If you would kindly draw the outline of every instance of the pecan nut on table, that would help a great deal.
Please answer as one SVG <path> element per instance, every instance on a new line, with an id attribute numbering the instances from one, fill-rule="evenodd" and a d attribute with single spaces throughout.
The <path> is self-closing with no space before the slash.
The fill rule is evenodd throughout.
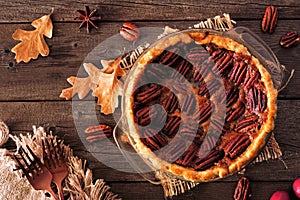
<path id="1" fill-rule="evenodd" d="M 122 27 L 120 31 L 120 35 L 125 39 L 129 41 L 134 41 L 138 39 L 140 35 L 140 31 L 138 27 L 134 24 L 129 22 L 125 22 Z"/>
<path id="2" fill-rule="evenodd" d="M 294 31 L 290 31 L 292 32 L 287 32 L 286 34 L 281 37 L 280 41 L 280 45 L 286 48 L 288 48 L 292 46 L 296 45 L 300 43 L 300 38 L 298 34 L 298 32 Z"/>
<path id="3" fill-rule="evenodd" d="M 235 189 L 234 196 L 234 200 L 245 200 L 249 199 L 250 193 L 250 181 L 245 177 L 241 177 L 243 178 L 240 178 Z"/>
<path id="4" fill-rule="evenodd" d="M 101 123 L 101 124 L 93 126 L 89 126 L 89 127 L 85 129 L 85 133 L 87 137 L 86 136 L 86 141 L 90 142 L 91 143 L 101 141 L 112 136 L 112 128 L 109 126 L 105 124 Z"/>
<path id="5" fill-rule="evenodd" d="M 272 6 L 268 6 L 265 11 L 262 21 L 261 26 L 263 32 L 267 32 L 272 33 L 275 31 L 275 28 L 277 24 L 278 15 L 278 11 L 276 7 Z"/>

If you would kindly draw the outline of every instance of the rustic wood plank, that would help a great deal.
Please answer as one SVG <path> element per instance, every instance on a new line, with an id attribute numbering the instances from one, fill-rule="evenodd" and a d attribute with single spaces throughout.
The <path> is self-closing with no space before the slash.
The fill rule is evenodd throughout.
<path id="1" fill-rule="evenodd" d="M 108 143 L 97 143 L 93 144 L 85 143 L 85 135 L 83 131 L 86 127 L 93 124 L 94 118 L 91 114 L 92 108 L 86 110 L 79 115 L 76 114 L 72 115 L 71 102 L 5 102 L 0 104 L 1 113 L 0 118 L 6 122 L 10 128 L 13 134 L 25 133 L 31 130 L 32 124 L 41 125 L 56 126 L 56 131 L 58 136 L 66 141 L 64 142 L 73 149 L 75 155 L 83 159 L 87 159 L 90 167 L 94 171 L 95 177 L 104 178 L 108 181 L 142 181 L 143 179 L 138 174 L 121 172 L 110 168 L 99 162 L 105 156 L 113 165 L 118 166 L 122 165 L 127 171 L 130 167 L 128 164 L 124 163 L 125 159 L 119 154 L 117 149 L 106 145 Z M 299 175 L 300 155 L 299 141 L 300 137 L 298 133 L 300 126 L 297 122 L 299 121 L 299 112 L 300 100 L 280 100 L 278 103 L 278 115 L 274 132 L 283 152 L 283 159 L 289 169 L 286 169 L 283 163 L 278 160 L 274 160 L 254 165 L 247 167 L 246 175 L 256 181 L 290 181 Z M 108 123 L 112 122 L 112 118 L 108 118 L 98 116 L 100 121 Z M 226 181 L 232 181 L 236 179 L 236 175 L 223 180 Z M 79 126 L 75 128 L 73 119 L 79 122 Z M 5 147 L 12 148 L 11 140 Z"/>
<path id="2" fill-rule="evenodd" d="M 158 0 L 146 1 L 115 1 L 111 0 L 107 1 L 100 1 L 92 0 L 85 2 L 68 0 L 62 1 L 57 0 L 49 2 L 45 0 L 25 2 L 20 0 L 6 1 L 1 0 L 0 22 L 30 22 L 35 19 L 50 12 L 50 8 L 56 8 L 52 18 L 56 21 L 74 21 L 74 18 L 78 15 L 74 12 L 78 9 L 83 9 L 84 2 L 92 8 L 97 8 L 104 22 L 105 21 L 152 20 L 202 20 L 213 16 L 222 14 L 223 12 L 230 13 L 234 18 L 245 19 L 261 19 L 265 9 L 271 3 L 264 1 L 254 0 L 249 2 L 248 0 L 234 0 L 220 3 L 220 2 L 216 0 L 202 3 L 196 0 L 190 0 L 162 1 Z M 286 1 L 272 1 L 272 4 L 278 7 L 279 13 L 279 18 L 283 19 L 290 18 L 300 18 L 300 8 L 298 0 L 288 0 Z"/>
<path id="3" fill-rule="evenodd" d="M 0 102 L 0 118 L 7 123 L 12 130 L 31 130 L 32 125 L 39 125 L 48 124 L 66 128 L 74 128 L 74 120 L 77 127 L 86 127 L 96 123 L 99 121 L 101 122 L 116 123 L 112 115 L 99 115 L 99 108 L 94 101 L 89 102 L 87 101 L 73 101 L 74 110 L 72 110 L 72 101 L 52 101 L 48 102 Z M 299 129 L 300 125 L 296 123 L 299 119 L 299 109 L 297 109 L 300 105 L 300 100 L 278 100 L 278 108 L 275 131 L 277 134 L 277 128 L 279 134 L 293 131 L 295 134 Z M 293 142 L 293 138 L 288 138 L 289 142 Z M 117 109 L 117 114 L 121 109 Z M 294 137 L 298 137 L 296 133 Z"/>
<path id="4" fill-rule="evenodd" d="M 65 80 L 72 75 L 76 75 L 81 64 L 88 53 L 101 42 L 117 33 L 121 25 L 120 23 L 102 23 L 99 31 L 94 31 L 89 35 L 84 32 L 86 30 L 77 31 L 77 24 L 71 23 L 55 23 L 54 39 L 47 40 L 51 50 L 49 57 L 37 59 L 26 64 L 22 63 L 14 65 L 14 56 L 9 51 L 17 42 L 10 37 L 16 28 L 22 28 L 29 29 L 29 25 L 10 24 L 0 25 L 0 34 L 4 36 L 0 38 L 0 87 L 6 89 L 0 90 L 0 101 L 41 100 L 59 100 L 59 95 L 62 89 L 70 86 Z M 238 21 L 238 25 L 249 27 L 252 31 L 260 36 L 273 50 L 280 60 L 288 69 L 297 68 L 296 63 L 300 63 L 300 55 L 299 46 L 288 49 L 284 49 L 278 45 L 279 38 L 288 30 L 300 30 L 300 23 L 296 20 L 280 21 L 275 33 L 271 35 L 262 33 L 260 30 L 259 21 Z M 279 98 L 300 98 L 300 91 L 298 89 L 300 81 L 300 73 L 296 72 L 294 77 L 287 88 L 279 94 Z M 164 27 L 167 23 L 173 27 L 185 28 L 197 22 L 195 21 L 190 23 L 179 21 L 181 22 L 137 22 L 142 27 Z M 121 46 L 127 46 L 129 43 L 121 39 Z M 10 62 L 15 68 L 8 68 Z"/>
<path id="5" fill-rule="evenodd" d="M 174 200 L 197 199 L 224 200 L 225 199 L 233 199 L 233 195 L 235 187 L 237 182 L 225 182 L 227 183 L 219 182 L 214 182 L 210 183 L 203 183 L 194 188 L 190 191 L 184 194 L 179 195 L 172 198 Z M 145 199 L 164 199 L 163 194 L 162 188 L 159 186 L 150 185 L 150 183 L 109 183 L 112 189 L 112 191 L 120 195 L 124 200 L 128 199 L 132 200 Z M 265 200 L 270 198 L 273 193 L 278 190 L 285 190 L 289 192 L 291 200 L 295 200 L 297 199 L 293 193 L 292 195 L 292 190 L 291 186 L 292 182 L 251 182 L 251 200 Z"/>

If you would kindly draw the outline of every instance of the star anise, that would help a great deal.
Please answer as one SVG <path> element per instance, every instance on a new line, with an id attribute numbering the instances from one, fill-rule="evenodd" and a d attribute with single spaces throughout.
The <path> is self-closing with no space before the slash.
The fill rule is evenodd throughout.
<path id="1" fill-rule="evenodd" d="M 91 12 L 89 7 L 85 5 L 84 10 L 77 10 L 77 12 L 79 15 L 79 17 L 76 17 L 75 20 L 82 20 L 82 22 L 79 27 L 79 29 L 86 25 L 86 30 L 88 34 L 90 32 L 90 28 L 93 27 L 96 29 L 100 28 L 95 24 L 95 21 L 97 21 L 101 20 L 101 17 L 96 15 L 97 9 L 93 9 Z"/>

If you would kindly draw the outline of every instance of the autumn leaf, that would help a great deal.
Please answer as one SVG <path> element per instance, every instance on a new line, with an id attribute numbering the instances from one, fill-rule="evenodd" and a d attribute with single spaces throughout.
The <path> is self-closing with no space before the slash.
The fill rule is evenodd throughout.
<path id="1" fill-rule="evenodd" d="M 91 64 L 84 64 L 84 68 L 86 72 L 87 72 L 89 76 L 84 78 L 80 78 L 72 76 L 67 79 L 67 80 L 72 86 L 72 87 L 64 89 L 63 89 L 61 95 L 60 93 L 60 98 L 66 98 L 64 99 L 69 100 L 76 94 L 78 94 L 79 99 L 81 99 L 85 98 L 90 91 L 90 90 L 94 90 L 96 89 L 98 80 L 100 76 L 101 71 L 95 66 Z"/>
<path id="2" fill-rule="evenodd" d="M 37 59 L 39 54 L 43 56 L 48 56 L 49 54 L 49 49 L 45 41 L 43 36 L 45 36 L 49 38 L 52 38 L 52 33 L 53 27 L 52 22 L 50 17 L 54 10 L 52 9 L 51 13 L 40 18 L 32 22 L 31 25 L 36 28 L 36 29 L 32 31 L 28 31 L 20 29 L 18 29 L 14 32 L 12 36 L 14 40 L 20 40 L 21 42 L 14 47 L 13 47 L 11 51 L 16 54 L 15 57 L 17 63 L 23 61 L 26 63 L 30 61 L 32 59 Z"/>
<path id="3" fill-rule="evenodd" d="M 109 63 L 108 65 L 104 67 L 101 74 L 100 74 L 98 87 L 94 90 L 93 95 L 94 96 L 98 98 L 97 104 L 101 106 L 101 110 L 100 111 L 105 114 L 110 114 L 114 112 L 115 108 L 119 107 L 118 106 L 118 96 L 123 94 L 122 93 L 123 89 L 123 85 L 118 79 L 118 77 L 123 76 L 126 74 L 124 70 L 120 68 L 119 64 L 121 60 L 121 56 L 118 59 L 114 61 Z"/>
<path id="4" fill-rule="evenodd" d="M 97 104 L 101 106 L 101 110 L 100 111 L 104 114 L 112 114 L 118 106 L 118 96 L 122 94 L 123 84 L 118 78 L 126 74 L 124 70 L 120 66 L 121 57 L 120 57 L 114 61 L 102 62 L 104 65 L 104 69 L 99 69 L 91 63 L 83 63 L 84 68 L 89 76 L 84 78 L 80 78 L 72 76 L 66 80 L 72 85 L 72 87 L 62 90 L 60 97 L 68 100 L 72 98 L 76 94 L 78 94 L 79 98 L 82 99 L 92 90 L 92 95 L 98 98 Z"/>
<path id="5" fill-rule="evenodd" d="M 64 98 L 67 100 L 69 100 L 77 93 L 79 97 L 79 99 L 83 99 L 89 92 L 91 87 L 91 79 L 90 77 L 84 78 L 79 78 L 72 76 L 67 79 L 67 80 L 72 86 L 72 87 L 64 89 L 61 94 L 60 97 L 60 98 Z"/>

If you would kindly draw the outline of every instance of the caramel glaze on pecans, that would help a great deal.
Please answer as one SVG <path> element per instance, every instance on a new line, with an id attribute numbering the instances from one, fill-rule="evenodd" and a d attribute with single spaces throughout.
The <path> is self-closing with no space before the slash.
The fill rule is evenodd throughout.
<path id="1" fill-rule="evenodd" d="M 154 127 L 150 127 L 142 136 L 141 141 L 162 159 L 186 167 L 192 167 L 199 172 L 215 165 L 223 165 L 234 159 L 244 152 L 251 143 L 252 133 L 258 130 L 263 122 L 263 114 L 267 108 L 267 97 L 264 92 L 264 86 L 260 80 L 260 73 L 251 62 L 250 56 L 220 48 L 211 43 L 201 46 L 183 47 L 184 45 L 180 43 L 165 50 L 145 67 L 144 74 L 140 76 L 140 81 L 145 81 L 142 79 L 161 81 L 160 85 L 154 83 L 144 85 L 137 90 L 134 97 L 134 113 L 137 124 L 144 126 L 149 125 L 152 120 L 157 121 L 165 119 L 162 129 L 155 132 Z M 226 104 L 225 116 L 219 116 L 212 118 L 212 113 L 218 110 L 215 99 L 223 83 L 225 87 L 225 94 L 220 101 Z M 172 83 L 170 88 L 163 87 L 164 83 L 171 83 L 164 77 L 174 77 L 180 74 L 193 85 L 191 92 L 183 88 L 181 83 Z M 165 111 L 163 115 L 155 112 L 148 107 L 155 104 L 160 104 Z M 174 69 L 170 74 L 160 68 L 160 64 Z M 207 132 L 210 125 L 212 132 Z M 183 59 L 184 55 L 187 59 Z"/>

